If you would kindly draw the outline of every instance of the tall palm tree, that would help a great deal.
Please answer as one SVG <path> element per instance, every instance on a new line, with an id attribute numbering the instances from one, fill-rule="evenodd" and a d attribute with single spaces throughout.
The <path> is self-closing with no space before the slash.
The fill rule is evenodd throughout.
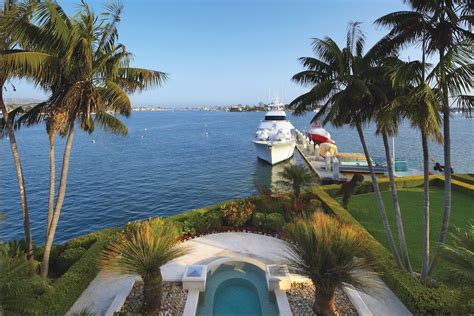
<path id="1" fill-rule="evenodd" d="M 367 259 L 362 258 L 361 254 L 364 249 L 365 242 L 360 233 L 347 224 L 343 224 L 333 217 L 318 211 L 309 219 L 299 219 L 295 223 L 289 224 L 287 229 L 289 242 L 286 243 L 288 264 L 296 273 L 310 278 L 316 289 L 313 310 L 317 315 L 337 315 L 335 305 L 335 290 L 345 284 L 349 284 L 361 289 L 378 285 L 373 278 L 374 273 L 369 272 L 371 265 Z"/>
<path id="2" fill-rule="evenodd" d="M 443 219 L 439 239 L 439 243 L 444 243 L 448 232 L 451 209 L 451 153 L 450 130 L 450 112 L 449 97 L 457 98 L 461 105 L 468 107 L 469 113 L 474 103 L 472 99 L 468 97 L 472 88 L 473 76 L 471 71 L 470 79 L 457 75 L 457 79 L 449 84 L 447 75 L 449 66 L 449 60 L 447 52 L 466 40 L 471 41 L 471 48 L 470 59 L 472 64 L 472 41 L 474 37 L 472 30 L 474 23 L 472 17 L 474 13 L 474 7 L 471 2 L 462 0 L 434 0 L 430 1 L 416 0 L 403 0 L 411 6 L 411 11 L 403 11 L 390 13 L 376 20 L 375 24 L 390 27 L 392 31 L 384 38 L 387 44 L 386 49 L 396 49 L 410 43 L 422 43 L 423 54 L 433 55 L 437 53 L 439 58 L 439 70 L 436 74 L 436 79 L 438 83 L 442 102 L 443 124 L 445 179 L 445 195 Z M 432 272 L 436 263 L 435 259 L 429 272 Z"/>
<path id="3" fill-rule="evenodd" d="M 421 276 L 423 280 L 429 275 L 430 265 L 430 244 L 429 203 L 429 155 L 428 138 L 432 138 L 439 142 L 442 142 L 441 125 L 439 94 L 438 90 L 433 90 L 424 79 L 425 68 L 426 68 L 425 62 L 414 61 L 405 63 L 400 61 L 391 73 L 394 86 L 404 91 L 401 95 L 395 98 L 392 104 L 396 111 L 401 111 L 406 119 L 408 119 L 413 127 L 419 129 L 421 134 L 423 157 L 424 190 L 423 225 L 423 250 Z"/>
<path id="4" fill-rule="evenodd" d="M 314 183 L 314 178 L 312 174 L 311 175 L 305 166 L 299 165 L 290 164 L 290 165 L 285 166 L 281 172 L 279 172 L 279 176 L 282 178 L 276 183 L 284 187 L 292 189 L 293 193 L 293 205 L 295 206 L 300 199 L 301 194 L 301 190 L 305 187 Z"/>
<path id="5" fill-rule="evenodd" d="M 382 136 L 383 141 L 388 172 L 389 182 L 396 224 L 398 233 L 401 256 L 405 267 L 411 274 L 413 271 L 409 257 L 408 249 L 407 245 L 397 189 L 395 182 L 395 162 L 390 150 L 389 140 L 389 136 L 395 136 L 398 132 L 399 124 L 403 117 L 401 111 L 390 106 L 391 102 L 397 97 L 397 92 L 395 90 L 388 77 L 389 72 L 387 67 L 387 72 L 383 74 L 382 78 L 375 78 L 381 86 L 387 98 L 387 103 L 378 105 L 381 107 L 377 110 L 375 120 L 377 128 L 375 133 Z M 388 66 L 394 62 L 395 58 L 388 57 L 384 61 Z"/>
<path id="6" fill-rule="evenodd" d="M 32 23 L 20 18 L 13 18 L 6 24 L 13 37 L 21 44 L 27 42 L 26 51 L 12 52 L 3 56 L 4 63 L 11 73 L 27 78 L 50 90 L 51 94 L 47 101 L 39 104 L 19 119 L 19 124 L 30 125 L 45 121 L 50 143 L 50 187 L 48 207 L 48 217 L 46 227 L 46 242 L 42 265 L 42 276 L 47 277 L 49 262 L 49 257 L 65 196 L 71 150 L 77 121 L 82 130 L 92 133 L 96 125 L 116 134 L 127 135 L 127 128 L 110 111 L 129 117 L 131 106 L 127 92 L 134 92 L 161 85 L 168 75 L 164 73 L 145 69 L 129 67 L 130 55 L 122 44 L 117 43 L 118 36 L 117 25 L 120 20 L 121 6 L 112 4 L 107 7 L 108 11 L 99 20 L 84 2 L 75 17 L 69 18 L 57 3 L 48 1 L 29 6 L 29 12 L 32 16 Z M 58 134 L 66 139 L 58 193 L 55 195 L 55 138 Z"/>
<path id="7" fill-rule="evenodd" d="M 162 278 L 160 267 L 170 261 L 187 253 L 188 249 L 182 246 L 176 245 L 179 234 L 175 227 L 160 219 L 154 219 L 153 222 L 145 222 L 137 227 L 133 224 L 125 228 L 123 232 L 116 241 L 112 242 L 104 252 L 102 256 L 102 264 L 104 268 L 121 273 L 128 274 L 135 274 L 140 275 L 144 283 L 144 295 L 145 307 L 147 314 L 158 314 L 161 307 L 162 293 Z"/>
<path id="8" fill-rule="evenodd" d="M 2 113 L 2 117 L 0 121 L 0 138 L 3 138 L 4 134 L 8 135 L 9 140 L 16 171 L 19 189 L 20 199 L 22 209 L 23 223 L 26 247 L 26 253 L 29 260 L 32 256 L 33 246 L 31 229 L 30 227 L 29 212 L 26 187 L 20 155 L 14 129 L 14 123 L 15 117 L 21 109 L 21 107 L 9 112 L 3 100 L 3 92 L 9 76 L 0 62 L 0 108 Z M 7 33 L 0 32 L 0 56 L 6 52 L 14 48 L 15 44 Z M 0 8 L 0 21 L 7 15 L 17 14 L 18 10 L 13 0 L 6 0 L 3 5 L 3 8 Z"/>
<path id="9" fill-rule="evenodd" d="M 373 106 L 385 101 L 384 93 L 378 86 L 368 79 L 381 72 L 384 68 L 372 66 L 377 55 L 371 50 L 363 56 L 365 37 L 360 28 L 360 22 L 350 23 L 348 30 L 346 47 L 341 49 L 332 38 L 313 39 L 313 50 L 317 57 L 301 57 L 300 61 L 307 70 L 298 73 L 293 76 L 293 80 L 305 86 L 312 85 L 311 90 L 292 101 L 289 106 L 293 108 L 296 115 L 306 112 L 323 103 L 321 109 L 313 119 L 317 120 L 325 115 L 324 123 L 330 122 L 337 127 L 348 125 L 357 129 L 370 172 L 373 187 L 387 238 L 389 247 L 398 266 L 403 268 L 393 236 L 386 212 L 384 204 L 364 135 L 363 126 L 366 122 L 370 121 L 374 113 Z"/>

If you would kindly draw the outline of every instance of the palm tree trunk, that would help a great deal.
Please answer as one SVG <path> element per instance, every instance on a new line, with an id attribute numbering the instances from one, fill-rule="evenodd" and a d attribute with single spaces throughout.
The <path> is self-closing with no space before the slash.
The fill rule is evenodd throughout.
<path id="1" fill-rule="evenodd" d="M 381 193 L 374 170 L 366 143 L 362 128 L 360 124 L 357 124 L 357 129 L 364 152 L 368 165 L 371 177 L 373 187 L 379 207 L 380 215 L 381 215 L 384 228 L 386 234 L 389 247 L 396 262 L 397 266 L 401 269 L 403 268 L 393 236 L 388 219 L 385 209 L 384 204 Z"/>
<path id="2" fill-rule="evenodd" d="M 53 244 L 55 233 L 59 219 L 60 214 L 61 210 L 64 200 L 66 190 L 68 173 L 70 158 L 71 151 L 74 134 L 74 120 L 70 125 L 69 131 L 64 151 L 59 190 L 57 199 L 49 231 L 47 236 L 43 258 L 42 262 L 42 266 L 41 273 L 42 277 L 46 278 L 48 274 L 49 264 L 49 258 L 51 249 Z"/>
<path id="3" fill-rule="evenodd" d="M 49 135 L 49 143 L 50 147 L 49 149 L 50 171 L 50 179 L 49 190 L 48 209 L 48 213 L 46 233 L 46 238 L 48 237 L 51 225 L 53 215 L 54 211 L 55 186 L 55 133 L 52 131 L 50 131 L 48 137 Z"/>
<path id="4" fill-rule="evenodd" d="M 0 105 L 3 117 L 5 121 L 7 131 L 10 143 L 10 145 L 15 164 L 17 176 L 23 219 L 23 224 L 25 239 L 25 249 L 27 258 L 31 260 L 33 252 L 32 239 L 32 235 L 30 225 L 29 212 L 27 200 L 27 195 L 25 183 L 20 156 L 12 122 L 10 120 L 8 111 L 3 101 L 3 93 L 4 83 L 3 79 L 0 83 Z"/>
<path id="5" fill-rule="evenodd" d="M 313 311 L 316 315 L 320 315 L 329 316 L 337 315 L 335 301 L 335 288 L 329 289 L 324 291 L 316 287 L 314 302 L 313 307 Z"/>
<path id="6" fill-rule="evenodd" d="M 444 192 L 444 209 L 441 229 L 438 241 L 441 244 L 445 243 L 448 231 L 451 209 L 451 168 L 452 170 L 451 161 L 450 126 L 450 111 L 448 99 L 448 93 L 446 83 L 446 77 L 444 63 L 444 49 L 440 49 L 439 53 L 441 66 L 441 77 L 440 84 L 442 89 L 443 113 L 443 128 L 444 150 Z M 439 251 L 437 252 L 434 257 L 427 275 L 429 275 L 433 272 L 438 262 Z"/>
<path id="7" fill-rule="evenodd" d="M 390 186 L 395 217 L 399 238 L 400 248 L 403 261 L 405 268 L 411 273 L 413 273 L 412 266 L 409 257 L 402 218 L 396 185 L 395 186 L 394 166 L 392 160 L 388 138 L 387 134 L 383 132 L 382 136 L 385 149 L 389 179 Z"/>
<path id="8" fill-rule="evenodd" d="M 158 315 L 161 308 L 162 292 L 162 280 L 161 276 L 151 280 L 144 280 L 144 293 L 145 311 L 147 315 Z"/>
<path id="9" fill-rule="evenodd" d="M 429 255 L 430 247 L 429 232 L 430 228 L 429 217 L 429 150 L 426 136 L 423 130 L 421 133 L 422 137 L 423 163 L 424 186 L 423 205 L 423 248 L 422 263 L 421 278 L 424 279 L 428 276 L 429 270 Z"/>

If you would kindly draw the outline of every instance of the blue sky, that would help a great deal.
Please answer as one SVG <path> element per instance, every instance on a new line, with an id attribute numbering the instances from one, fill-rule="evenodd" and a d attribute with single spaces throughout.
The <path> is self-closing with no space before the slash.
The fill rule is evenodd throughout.
<path id="1" fill-rule="evenodd" d="M 367 46 L 374 43 L 388 30 L 378 29 L 372 24 L 376 18 L 393 11 L 401 10 L 406 7 L 401 0 L 183 0 L 124 0 L 125 7 L 119 28 L 120 40 L 134 55 L 133 65 L 164 71 L 170 74 L 170 79 L 163 87 L 131 96 L 134 106 L 150 105 L 172 107 L 239 104 L 256 104 L 260 101 L 268 102 L 269 89 L 277 91 L 287 103 L 305 90 L 291 81 L 291 76 L 302 69 L 297 60 L 301 56 L 311 56 L 311 38 L 330 36 L 343 45 L 348 21 L 363 21 L 363 28 L 367 35 Z M 6 98 L 44 98 L 44 94 L 26 83 L 17 83 L 17 92 L 7 91 Z M 77 9 L 79 0 L 57 0 L 71 14 Z M 106 2 L 102 0 L 89 0 L 90 4 L 98 14 Z M 405 52 L 416 56 L 415 50 Z"/>

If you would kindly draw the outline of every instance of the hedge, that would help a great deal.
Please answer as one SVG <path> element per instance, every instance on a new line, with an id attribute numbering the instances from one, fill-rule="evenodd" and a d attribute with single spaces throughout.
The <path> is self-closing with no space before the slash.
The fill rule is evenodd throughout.
<path id="1" fill-rule="evenodd" d="M 471 185 L 474 185 L 474 174 L 453 174 L 451 178 L 459 181 L 464 182 Z"/>
<path id="2" fill-rule="evenodd" d="M 451 182 L 451 186 L 452 190 L 456 191 L 469 196 L 474 197 L 474 185 L 463 182 L 458 180 L 452 179 Z M 436 185 L 440 187 L 444 187 L 444 177 L 438 176 L 436 176 L 433 181 L 435 185 Z"/>
<path id="3" fill-rule="evenodd" d="M 77 262 L 71 266 L 72 267 L 52 284 L 52 291 L 46 293 L 39 298 L 41 306 L 44 308 L 43 313 L 48 314 L 65 314 L 75 302 L 81 294 L 100 271 L 99 260 L 100 254 L 110 240 L 114 238 L 119 229 L 115 228 L 110 228 L 99 231 L 95 233 L 97 240 Z"/>
<path id="4" fill-rule="evenodd" d="M 440 285 L 435 288 L 425 286 L 410 274 L 399 269 L 396 265 L 390 252 L 381 244 L 347 211 L 323 189 L 317 187 L 310 189 L 321 200 L 325 210 L 332 213 L 342 221 L 350 224 L 362 231 L 363 235 L 367 238 L 367 255 L 374 259 L 376 266 L 376 270 L 382 273 L 381 277 L 387 285 L 400 299 L 407 307 L 412 312 L 416 314 L 425 314 L 450 313 L 454 312 L 463 313 L 467 313 L 466 306 L 458 305 L 458 300 L 461 296 L 462 289 L 451 288 L 444 285 Z"/>

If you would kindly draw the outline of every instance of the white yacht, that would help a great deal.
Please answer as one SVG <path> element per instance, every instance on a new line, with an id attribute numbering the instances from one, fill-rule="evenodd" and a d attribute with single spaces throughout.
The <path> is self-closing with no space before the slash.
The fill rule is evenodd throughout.
<path id="1" fill-rule="evenodd" d="M 293 156 L 296 141 L 294 133 L 294 126 L 287 120 L 285 111 L 283 110 L 284 104 L 276 98 L 269 106 L 269 111 L 265 114 L 265 118 L 260 124 L 257 130 L 255 138 L 253 142 L 257 152 L 257 156 L 261 159 L 273 165 L 286 160 Z"/>

